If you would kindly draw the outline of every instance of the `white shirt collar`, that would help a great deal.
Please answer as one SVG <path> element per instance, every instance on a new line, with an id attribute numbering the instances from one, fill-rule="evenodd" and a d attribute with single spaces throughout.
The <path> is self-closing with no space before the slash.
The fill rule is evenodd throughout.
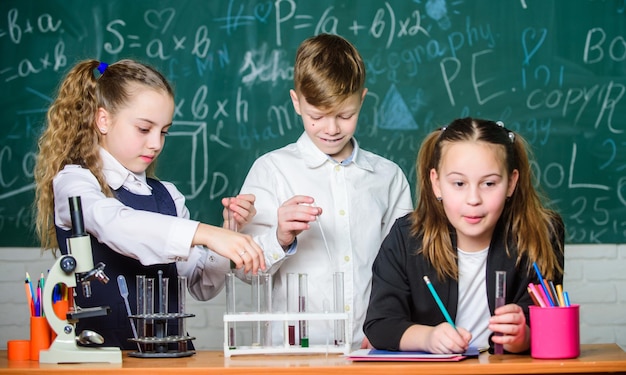
<path id="1" fill-rule="evenodd" d="M 311 168 L 316 168 L 322 165 L 326 162 L 330 162 L 336 164 L 340 164 L 318 149 L 308 135 L 304 131 L 297 141 L 297 145 L 305 160 L 306 165 Z M 373 168 L 371 164 L 364 154 L 359 152 L 360 148 L 354 136 L 351 140 L 353 143 L 354 148 L 351 157 L 351 163 L 364 170 L 373 171 Z"/>
<path id="2" fill-rule="evenodd" d="M 102 161 L 103 173 L 108 185 L 114 190 L 116 190 L 123 186 L 124 188 L 133 193 L 141 195 L 151 195 L 151 189 L 146 180 L 146 176 L 145 172 L 138 174 L 132 172 L 127 169 L 105 149 L 101 147 L 100 150 L 100 154 Z"/>

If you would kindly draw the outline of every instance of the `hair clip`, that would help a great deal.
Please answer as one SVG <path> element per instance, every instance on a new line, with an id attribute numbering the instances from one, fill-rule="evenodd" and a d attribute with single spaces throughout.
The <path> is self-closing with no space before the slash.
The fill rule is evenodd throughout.
<path id="1" fill-rule="evenodd" d="M 441 128 L 441 132 L 444 132 L 447 128 L 448 127 L 444 126 Z"/>
<path id="2" fill-rule="evenodd" d="M 97 68 L 97 70 L 101 73 L 99 74 L 103 74 L 108 67 L 109 66 L 108 64 L 104 62 L 100 62 Z"/>
<path id="3" fill-rule="evenodd" d="M 515 134 L 511 131 L 509 131 L 504 127 L 504 123 L 501 121 L 496 121 L 495 123 L 500 127 L 506 130 L 507 130 L 508 134 L 508 137 L 511 143 L 514 143 L 515 139 Z"/>
<path id="4" fill-rule="evenodd" d="M 509 137 L 511 143 L 514 143 L 515 141 L 515 134 L 513 132 L 509 131 L 508 133 L 508 137 Z"/>

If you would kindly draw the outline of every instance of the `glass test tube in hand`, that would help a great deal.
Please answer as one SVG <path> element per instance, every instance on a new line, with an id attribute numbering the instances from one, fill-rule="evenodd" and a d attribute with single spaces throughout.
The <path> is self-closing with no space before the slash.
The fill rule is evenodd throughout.
<path id="1" fill-rule="evenodd" d="M 228 206 L 227 209 L 227 229 L 237 232 L 238 230 L 238 226 L 236 221 L 234 217 L 234 213 Z M 230 261 L 230 265 L 231 273 L 236 267 L 235 262 L 231 260 Z M 228 198 L 229 205 L 230 207 L 231 200 L 234 198 Z"/>
<path id="2" fill-rule="evenodd" d="M 308 289 L 307 274 L 299 274 L 299 294 L 298 298 L 299 304 L 299 312 L 306 312 L 308 295 Z M 309 342 L 307 321 L 303 320 L 299 320 L 299 327 L 300 347 L 309 347 Z"/>
<path id="3" fill-rule="evenodd" d="M 236 221 L 234 216 L 234 212 L 228 207 L 227 210 L 228 216 L 227 214 L 228 229 L 229 229 L 233 231 L 238 232 L 238 225 Z M 229 203 L 229 206 L 232 201 L 233 197 L 228 199 Z"/>
<path id="4" fill-rule="evenodd" d="M 344 287 L 343 272 L 335 272 L 333 276 L 334 294 L 334 311 L 338 313 L 344 313 Z M 335 323 L 334 332 L 335 338 L 334 342 L 336 346 L 344 345 L 345 329 L 345 320 L 336 320 Z"/>
<path id="5" fill-rule="evenodd" d="M 225 276 L 226 304 L 226 314 L 236 314 L 236 277 L 233 271 L 236 267 L 235 263 L 231 259 L 230 264 L 230 271 Z M 229 349 L 234 349 L 237 347 L 236 340 L 237 322 L 227 322 L 228 338 L 228 345 Z M 234 213 L 230 208 L 230 204 L 233 198 L 228 198 L 227 217 L 227 229 L 237 232 L 238 230 L 237 222 L 234 218 Z"/>
<path id="6" fill-rule="evenodd" d="M 505 305 L 506 295 L 506 271 L 496 271 L 495 299 L 495 307 L 496 309 L 500 307 Z M 504 350 L 502 344 L 494 344 L 494 354 L 503 354 Z M 495 333 L 495 335 L 500 336 L 503 334 L 501 333 Z"/>

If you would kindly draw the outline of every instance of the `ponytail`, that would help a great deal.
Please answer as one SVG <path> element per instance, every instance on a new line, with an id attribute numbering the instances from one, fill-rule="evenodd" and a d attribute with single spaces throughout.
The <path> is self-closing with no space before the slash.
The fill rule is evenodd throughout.
<path id="1" fill-rule="evenodd" d="M 36 185 L 35 193 L 36 231 L 41 241 L 42 249 L 54 249 L 58 248 L 54 222 L 54 199 L 52 182 L 57 173 L 66 165 L 71 164 L 79 165 L 89 169 L 96 177 L 105 190 L 110 194 L 101 171 L 98 142 L 99 135 L 94 125 L 95 115 L 98 107 L 96 89 L 98 83 L 93 71 L 99 66 L 98 60 L 88 60 L 79 63 L 69 71 L 59 88 L 57 97 L 50 107 L 47 113 L 47 125 L 38 142 L 38 153 L 34 173 Z"/>

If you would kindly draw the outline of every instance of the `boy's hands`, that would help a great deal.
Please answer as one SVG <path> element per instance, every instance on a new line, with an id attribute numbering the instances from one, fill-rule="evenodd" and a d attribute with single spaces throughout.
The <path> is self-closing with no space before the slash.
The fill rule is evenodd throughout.
<path id="1" fill-rule="evenodd" d="M 286 250 L 292 244 L 299 233 L 310 228 L 310 222 L 316 220 L 316 217 L 322 213 L 322 208 L 311 206 L 314 202 L 314 198 L 307 196 L 297 195 L 284 202 L 278 209 L 278 219 L 277 238 L 280 245 Z"/>
<path id="2" fill-rule="evenodd" d="M 257 212 L 254 204 L 256 197 L 252 194 L 240 194 L 235 197 L 228 197 L 222 198 L 222 205 L 224 206 L 223 213 L 223 218 L 224 222 L 223 227 L 227 229 L 234 229 L 232 226 L 236 225 L 236 231 L 238 231 L 250 222 Z M 229 210 L 233 213 L 231 220 L 235 221 L 232 224 L 228 222 L 229 218 L 228 212 Z"/>

